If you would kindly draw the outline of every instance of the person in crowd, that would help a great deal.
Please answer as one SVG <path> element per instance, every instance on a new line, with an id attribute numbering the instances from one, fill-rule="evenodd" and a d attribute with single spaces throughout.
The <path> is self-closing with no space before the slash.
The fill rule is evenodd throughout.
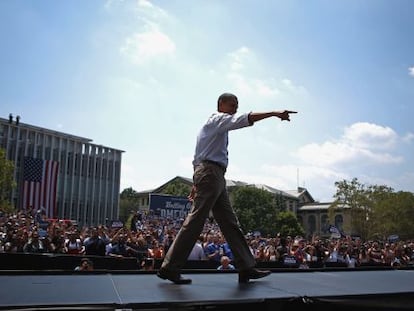
<path id="1" fill-rule="evenodd" d="M 147 258 L 143 260 L 141 264 L 141 268 L 145 271 L 153 271 L 154 269 L 154 258 Z"/>
<path id="2" fill-rule="evenodd" d="M 142 264 L 147 257 L 148 255 L 148 247 L 145 238 L 141 235 L 137 235 L 139 236 L 135 236 L 132 240 L 131 247 L 136 255 L 137 261 Z"/>
<path id="3" fill-rule="evenodd" d="M 46 252 L 46 248 L 43 242 L 39 237 L 39 233 L 37 230 L 30 232 L 30 237 L 26 244 L 25 244 L 23 248 L 23 252 L 28 253 L 44 253 Z"/>
<path id="4" fill-rule="evenodd" d="M 409 249 L 408 248 L 405 244 L 400 242 L 401 243 L 397 243 L 395 250 L 395 256 L 396 258 L 394 264 L 391 266 L 396 267 L 405 266 L 409 265 L 410 261 Z"/>
<path id="5" fill-rule="evenodd" d="M 23 253 L 23 246 L 29 242 L 36 239 L 36 234 L 32 237 L 32 232 L 38 231 L 38 238 L 43 244 L 43 254 L 50 253 L 57 257 L 60 253 L 72 255 L 58 248 L 52 249 L 50 241 L 54 239 L 44 239 L 58 235 L 63 236 L 67 241 L 70 237 L 70 233 L 76 232 L 77 238 L 82 241 L 85 237 L 88 242 L 94 229 L 98 230 L 98 236 L 102 236 L 103 241 L 113 239 L 119 229 L 106 227 L 102 225 L 97 227 L 84 227 L 79 230 L 75 226 L 69 227 L 58 219 L 53 222 L 54 230 L 51 225 L 47 230 L 41 230 L 31 214 L 19 212 L 15 214 L 3 214 L 0 218 L 0 253 Z M 324 239 L 313 236 L 304 242 L 306 247 L 314 246 L 316 256 L 321 259 L 317 266 L 307 258 L 306 260 L 310 268 L 316 267 L 333 266 L 338 265 L 338 251 L 334 249 L 342 244 L 347 245 L 347 251 L 349 255 L 348 268 L 368 266 L 372 266 L 367 251 L 372 245 L 374 241 L 364 241 L 360 238 L 354 239 L 349 237 L 333 238 L 324 237 Z M 148 251 L 152 246 L 154 241 L 159 241 L 161 247 L 166 239 L 174 241 L 177 222 L 173 219 L 168 217 L 164 218 L 157 216 L 156 220 L 150 216 L 142 217 L 142 228 L 135 232 L 125 227 L 126 242 L 134 251 L 132 256 L 136 257 L 139 267 L 143 267 L 144 260 L 148 258 Z M 275 246 L 278 260 L 285 257 L 284 265 L 277 261 L 273 264 L 273 257 L 269 255 L 260 263 L 264 266 L 275 267 L 298 267 L 294 256 L 280 256 L 278 251 L 284 244 L 288 250 L 293 240 L 290 236 L 278 236 L 258 239 L 248 232 L 244 237 L 249 245 L 252 255 L 256 253 L 261 242 L 265 244 L 265 250 L 271 250 Z M 384 254 L 384 266 L 399 267 L 413 266 L 414 262 L 413 254 L 414 244 L 412 240 L 387 241 L 379 241 L 378 247 Z M 212 240 L 213 235 L 222 235 L 219 227 L 214 220 L 208 219 L 205 223 L 199 238 L 205 243 Z M 161 227 L 164 233 L 160 234 L 155 233 Z M 155 268 L 161 260 L 155 259 Z M 203 267 L 204 263 L 198 263 L 198 267 Z M 107 244 L 109 251 L 113 245 Z M 392 249 L 394 253 L 394 260 L 392 260 Z M 47 233 L 43 239 L 42 234 Z M 101 234 L 99 234 L 99 228 L 101 228 Z M 205 263 L 209 267 L 212 265 Z"/>
<path id="6" fill-rule="evenodd" d="M 367 251 L 367 246 L 365 245 L 361 245 L 359 249 L 358 260 L 359 265 L 364 266 L 366 266 L 370 264 L 370 259 L 369 255 Z"/>
<path id="7" fill-rule="evenodd" d="M 318 258 L 316 254 L 316 249 L 314 245 L 308 244 L 310 245 L 305 246 L 304 251 L 304 259 L 309 267 L 313 267 L 317 266 L 318 260 Z"/>
<path id="8" fill-rule="evenodd" d="M 64 244 L 64 248 L 63 252 L 67 254 L 73 254 L 77 255 L 82 254 L 85 252 L 85 248 L 82 241 L 79 236 L 75 231 L 69 233 L 67 238 L 66 239 Z"/>
<path id="9" fill-rule="evenodd" d="M 127 240 L 127 235 L 123 232 L 127 231 L 122 228 L 116 233 L 112 239 L 111 244 L 111 246 L 107 253 L 109 256 L 121 258 L 126 257 L 136 257 L 136 252 L 132 247 L 128 245 Z"/>
<path id="10" fill-rule="evenodd" d="M 64 251 L 65 239 L 64 223 L 56 222 L 51 222 L 48 226 L 47 231 L 45 235 L 43 240 L 48 250 L 48 252 L 55 253 L 63 253 Z"/>
<path id="11" fill-rule="evenodd" d="M 152 244 L 148 249 L 148 257 L 151 258 L 161 260 L 164 258 L 164 252 L 163 245 L 158 242 L 160 241 L 154 240 L 153 239 Z"/>
<path id="12" fill-rule="evenodd" d="M 223 249 L 221 245 L 220 235 L 218 233 L 213 236 L 213 237 L 212 241 L 206 246 L 205 251 L 206 255 L 208 259 L 209 260 L 213 262 L 220 263 L 221 256 L 224 254 Z"/>
<path id="13" fill-rule="evenodd" d="M 231 260 L 228 256 L 224 255 L 223 255 L 220 260 L 220 264 L 217 268 L 217 270 L 234 270 L 236 269 L 234 265 L 232 263 L 231 265 Z"/>
<path id="14" fill-rule="evenodd" d="M 264 262 L 266 259 L 266 253 L 265 249 L 266 249 L 265 243 L 258 241 L 257 242 L 257 248 L 255 254 L 255 260 L 258 262 Z"/>
<path id="15" fill-rule="evenodd" d="M 92 261 L 88 258 L 84 257 L 85 258 L 81 258 L 80 264 L 74 268 L 74 271 L 94 271 L 94 266 Z"/>
<path id="16" fill-rule="evenodd" d="M 202 242 L 203 249 L 206 251 L 207 246 L 212 242 L 213 242 L 214 237 L 215 233 L 213 230 L 209 229 L 204 233 L 204 236 Z"/>
<path id="17" fill-rule="evenodd" d="M 167 233 L 164 239 L 163 243 L 164 251 L 167 252 L 174 239 L 174 235 L 171 231 Z"/>
<path id="18" fill-rule="evenodd" d="M 360 263 L 359 262 L 359 248 L 355 247 L 351 247 L 349 251 L 349 255 L 348 268 L 354 268 L 359 267 Z"/>
<path id="19" fill-rule="evenodd" d="M 384 248 L 384 264 L 387 266 L 392 266 L 392 264 L 395 260 L 395 243 L 385 243 Z"/>
<path id="20" fill-rule="evenodd" d="M 368 250 L 368 254 L 370 259 L 370 263 L 371 265 L 380 266 L 384 265 L 384 251 L 380 246 L 379 241 L 375 240 L 376 241 L 373 241 L 371 246 Z"/>
<path id="21" fill-rule="evenodd" d="M 89 255 L 104 256 L 106 255 L 106 246 L 107 242 L 102 236 L 101 237 L 97 228 L 92 228 L 91 231 L 91 236 L 87 237 L 84 241 L 85 251 L 85 255 Z"/>
<path id="22" fill-rule="evenodd" d="M 345 265 L 349 267 L 355 267 L 355 263 L 352 261 L 351 263 L 351 258 L 349 253 L 348 251 L 348 247 L 347 245 L 342 243 L 338 243 L 339 245 L 337 249 L 336 260 L 337 258 L 337 263 Z"/>
<path id="23" fill-rule="evenodd" d="M 197 260 L 195 261 L 202 260 L 207 260 L 206 254 L 202 244 L 203 237 L 200 235 L 193 247 L 187 259 L 188 260 Z"/>
<path id="24" fill-rule="evenodd" d="M 294 240 L 291 250 L 291 255 L 293 255 L 298 263 L 302 263 L 305 262 L 305 255 L 304 250 L 306 245 L 305 240 L 301 237 L 296 237 Z"/>
<path id="25" fill-rule="evenodd" d="M 202 128 L 198 135 L 193 162 L 194 171 L 193 178 L 193 187 L 189 197 L 193 202 L 193 206 L 181 227 L 173 243 L 169 249 L 157 274 L 161 279 L 165 279 L 177 284 L 191 284 L 191 279 L 182 277 L 180 271 L 184 265 L 192 248 L 203 228 L 205 221 L 209 216 L 210 210 L 218 224 L 234 255 L 235 263 L 239 271 L 239 283 L 245 283 L 252 279 L 256 279 L 268 276 L 272 271 L 263 271 L 256 268 L 256 261 L 250 250 L 230 202 L 226 187 L 225 173 L 228 165 L 228 132 L 250 126 L 259 121 L 272 117 L 276 117 L 290 122 L 290 114 L 296 112 L 287 110 L 258 113 L 253 112 L 236 115 L 238 107 L 238 99 L 234 94 L 224 93 L 219 96 L 217 104 L 217 112 L 212 114 Z"/>
<path id="26" fill-rule="evenodd" d="M 276 262 L 277 260 L 277 254 L 276 250 L 275 243 L 274 241 L 270 241 L 270 243 L 265 245 L 265 261 L 272 262 Z"/>
<path id="27" fill-rule="evenodd" d="M 222 235 L 221 237 L 221 246 L 223 255 L 224 255 L 230 258 L 231 262 L 232 261 L 234 260 L 234 256 L 229 244 Z"/>
<path id="28" fill-rule="evenodd" d="M 317 257 L 316 262 L 313 262 L 312 265 L 314 267 L 323 267 L 325 261 L 329 254 L 324 242 L 318 237 L 313 237 L 311 246 L 312 245 L 314 249 L 314 253 L 313 255 Z"/>
<path id="29" fill-rule="evenodd" d="M 339 246 L 340 241 L 336 239 L 334 240 L 329 241 L 327 248 L 328 256 L 325 261 L 325 263 L 335 263 L 339 260 L 337 258 Z"/>
<path id="30" fill-rule="evenodd" d="M 289 256 L 290 254 L 290 248 L 287 243 L 288 243 L 286 238 L 285 237 L 281 237 L 280 240 L 280 244 L 276 247 L 277 259 L 277 260 L 280 265 L 283 265 L 285 262 L 285 258 Z"/>
<path id="31" fill-rule="evenodd" d="M 142 218 L 141 214 L 135 213 L 137 214 L 134 214 L 131 220 L 130 228 L 131 232 L 137 232 L 139 227 L 140 229 L 141 227 L 141 216 Z"/>
<path id="32" fill-rule="evenodd" d="M 12 231 L 5 234 L 5 237 L 3 243 L 4 244 L 3 251 L 7 253 L 20 253 L 24 252 L 24 245 L 27 243 L 28 239 L 28 233 L 27 231 L 21 232 L 23 231 L 19 230 L 16 232 Z"/>

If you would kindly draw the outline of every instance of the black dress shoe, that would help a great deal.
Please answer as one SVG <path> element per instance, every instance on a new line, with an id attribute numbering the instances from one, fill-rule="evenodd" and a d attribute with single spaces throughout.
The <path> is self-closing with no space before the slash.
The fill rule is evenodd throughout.
<path id="1" fill-rule="evenodd" d="M 161 267 L 157 273 L 157 276 L 162 279 L 171 281 L 172 282 L 176 284 L 189 284 L 193 281 L 191 279 L 185 278 L 182 277 L 179 272 L 171 271 L 167 269 Z"/>
<path id="2" fill-rule="evenodd" d="M 257 279 L 265 277 L 271 274 L 271 271 L 267 270 L 261 270 L 253 268 L 251 269 L 245 270 L 241 270 L 239 273 L 239 283 L 245 283 L 249 282 L 250 279 Z"/>

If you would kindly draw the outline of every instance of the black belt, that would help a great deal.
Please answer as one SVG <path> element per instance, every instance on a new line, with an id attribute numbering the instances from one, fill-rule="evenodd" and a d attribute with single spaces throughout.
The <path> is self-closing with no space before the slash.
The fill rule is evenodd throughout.
<path id="1" fill-rule="evenodd" d="M 226 170 L 226 167 L 222 164 L 218 162 L 209 160 L 203 160 L 200 162 L 205 163 L 215 165 L 225 170 Z"/>

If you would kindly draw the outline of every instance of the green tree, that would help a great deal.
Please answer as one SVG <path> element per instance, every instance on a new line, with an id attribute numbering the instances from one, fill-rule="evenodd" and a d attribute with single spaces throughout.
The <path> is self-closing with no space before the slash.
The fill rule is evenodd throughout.
<path id="1" fill-rule="evenodd" d="M 398 191 L 400 192 L 395 193 L 395 199 L 393 202 L 391 209 L 395 212 L 392 217 L 398 220 L 399 224 L 395 232 L 390 231 L 386 234 L 391 234 L 398 233 L 402 239 L 413 239 L 414 235 L 414 227 L 413 223 L 414 215 L 414 193 L 410 192 Z"/>
<path id="2" fill-rule="evenodd" d="M 7 212 L 14 212 L 14 207 L 11 203 L 11 196 L 12 190 L 16 187 L 16 183 L 13 176 L 14 170 L 14 166 L 13 162 L 8 160 L 6 157 L 6 151 L 0 148 L 0 210 Z"/>
<path id="3" fill-rule="evenodd" d="M 131 218 L 130 215 L 137 211 L 139 207 L 138 197 L 138 193 L 131 187 L 127 188 L 126 188 L 121 192 L 120 197 L 119 219 L 125 223 L 126 222 Z"/>
<path id="4" fill-rule="evenodd" d="M 122 199 L 137 199 L 138 197 L 138 192 L 136 191 L 131 187 L 127 188 L 126 188 L 121 192 L 120 197 Z"/>
<path id="5" fill-rule="evenodd" d="M 381 237 L 386 238 L 393 234 L 398 234 L 403 239 L 410 239 L 414 237 L 414 226 L 412 221 L 414 218 L 414 194 L 410 192 L 399 191 L 401 192 L 395 192 L 383 194 L 381 196 L 381 200 L 378 200 L 375 208 L 375 212 L 372 219 L 375 224 L 375 230 Z"/>
<path id="6" fill-rule="evenodd" d="M 386 239 L 387 235 L 387 232 L 392 231 L 397 223 L 393 221 L 393 217 L 387 217 L 388 212 L 387 210 L 392 207 L 392 202 L 395 195 L 392 188 L 384 185 L 368 185 L 365 190 L 365 208 L 367 211 L 367 216 L 365 225 L 368 229 L 367 236 L 369 238 L 373 238 Z"/>
<path id="7" fill-rule="evenodd" d="M 395 192 L 392 188 L 385 185 L 366 185 L 361 183 L 355 178 L 350 181 L 345 180 L 334 183 L 337 187 L 337 191 L 334 196 L 335 200 L 331 206 L 329 212 L 331 216 L 336 208 L 342 206 L 347 206 L 350 210 L 351 227 L 346 229 L 353 234 L 358 234 L 365 240 L 374 238 L 385 239 L 392 234 L 396 234 L 403 238 L 408 239 L 414 237 L 414 226 L 412 222 L 414 218 L 414 194 L 410 192 Z"/>
<path id="8" fill-rule="evenodd" d="M 170 183 L 162 190 L 162 194 L 166 194 L 176 196 L 186 197 L 189 195 L 192 186 L 182 183 L 178 181 L 175 181 Z"/>
<path id="9" fill-rule="evenodd" d="M 262 235 L 270 235 L 274 236 L 280 231 L 298 234 L 303 233 L 303 230 L 299 224 L 294 214 L 289 212 L 282 212 L 286 203 L 280 197 L 265 190 L 250 186 L 243 186 L 241 187 L 236 187 L 231 195 L 233 206 L 237 215 L 242 228 L 244 232 L 260 231 Z M 292 229 L 287 230 L 288 227 Z"/>
<path id="10" fill-rule="evenodd" d="M 296 236 L 304 236 L 305 233 L 304 230 L 297 220 L 296 216 L 293 212 L 289 211 L 280 211 L 277 217 L 277 221 L 276 221 L 279 225 L 277 228 L 276 232 L 280 233 L 280 235 L 285 237 L 289 235 L 293 237 Z"/>
<path id="11" fill-rule="evenodd" d="M 356 177 L 350 181 L 344 180 L 336 182 L 334 183 L 337 188 L 336 194 L 334 196 L 335 200 L 329 209 L 329 213 L 330 222 L 334 223 L 333 215 L 337 207 L 349 208 L 351 222 L 349 227 L 342 228 L 352 234 L 359 234 L 364 240 L 370 235 L 371 229 L 367 220 L 371 218 L 370 214 L 372 210 L 371 210 L 369 205 L 366 186 L 360 183 Z"/>
<path id="12" fill-rule="evenodd" d="M 260 231 L 262 235 L 274 232 L 275 224 L 277 213 L 276 209 L 273 203 L 273 196 L 267 191 L 249 186 L 245 186 L 241 187 L 237 187 L 232 193 L 233 205 L 241 226 L 244 232 Z"/>

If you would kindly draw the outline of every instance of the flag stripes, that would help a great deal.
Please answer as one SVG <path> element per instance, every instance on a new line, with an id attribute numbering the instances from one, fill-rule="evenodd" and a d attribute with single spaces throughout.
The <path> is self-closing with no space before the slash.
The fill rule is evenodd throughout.
<path id="1" fill-rule="evenodd" d="M 22 209 L 26 210 L 30 209 L 41 210 L 50 218 L 54 218 L 57 214 L 56 207 L 57 189 L 58 161 L 37 159 L 30 157 L 24 157 L 22 197 Z"/>

